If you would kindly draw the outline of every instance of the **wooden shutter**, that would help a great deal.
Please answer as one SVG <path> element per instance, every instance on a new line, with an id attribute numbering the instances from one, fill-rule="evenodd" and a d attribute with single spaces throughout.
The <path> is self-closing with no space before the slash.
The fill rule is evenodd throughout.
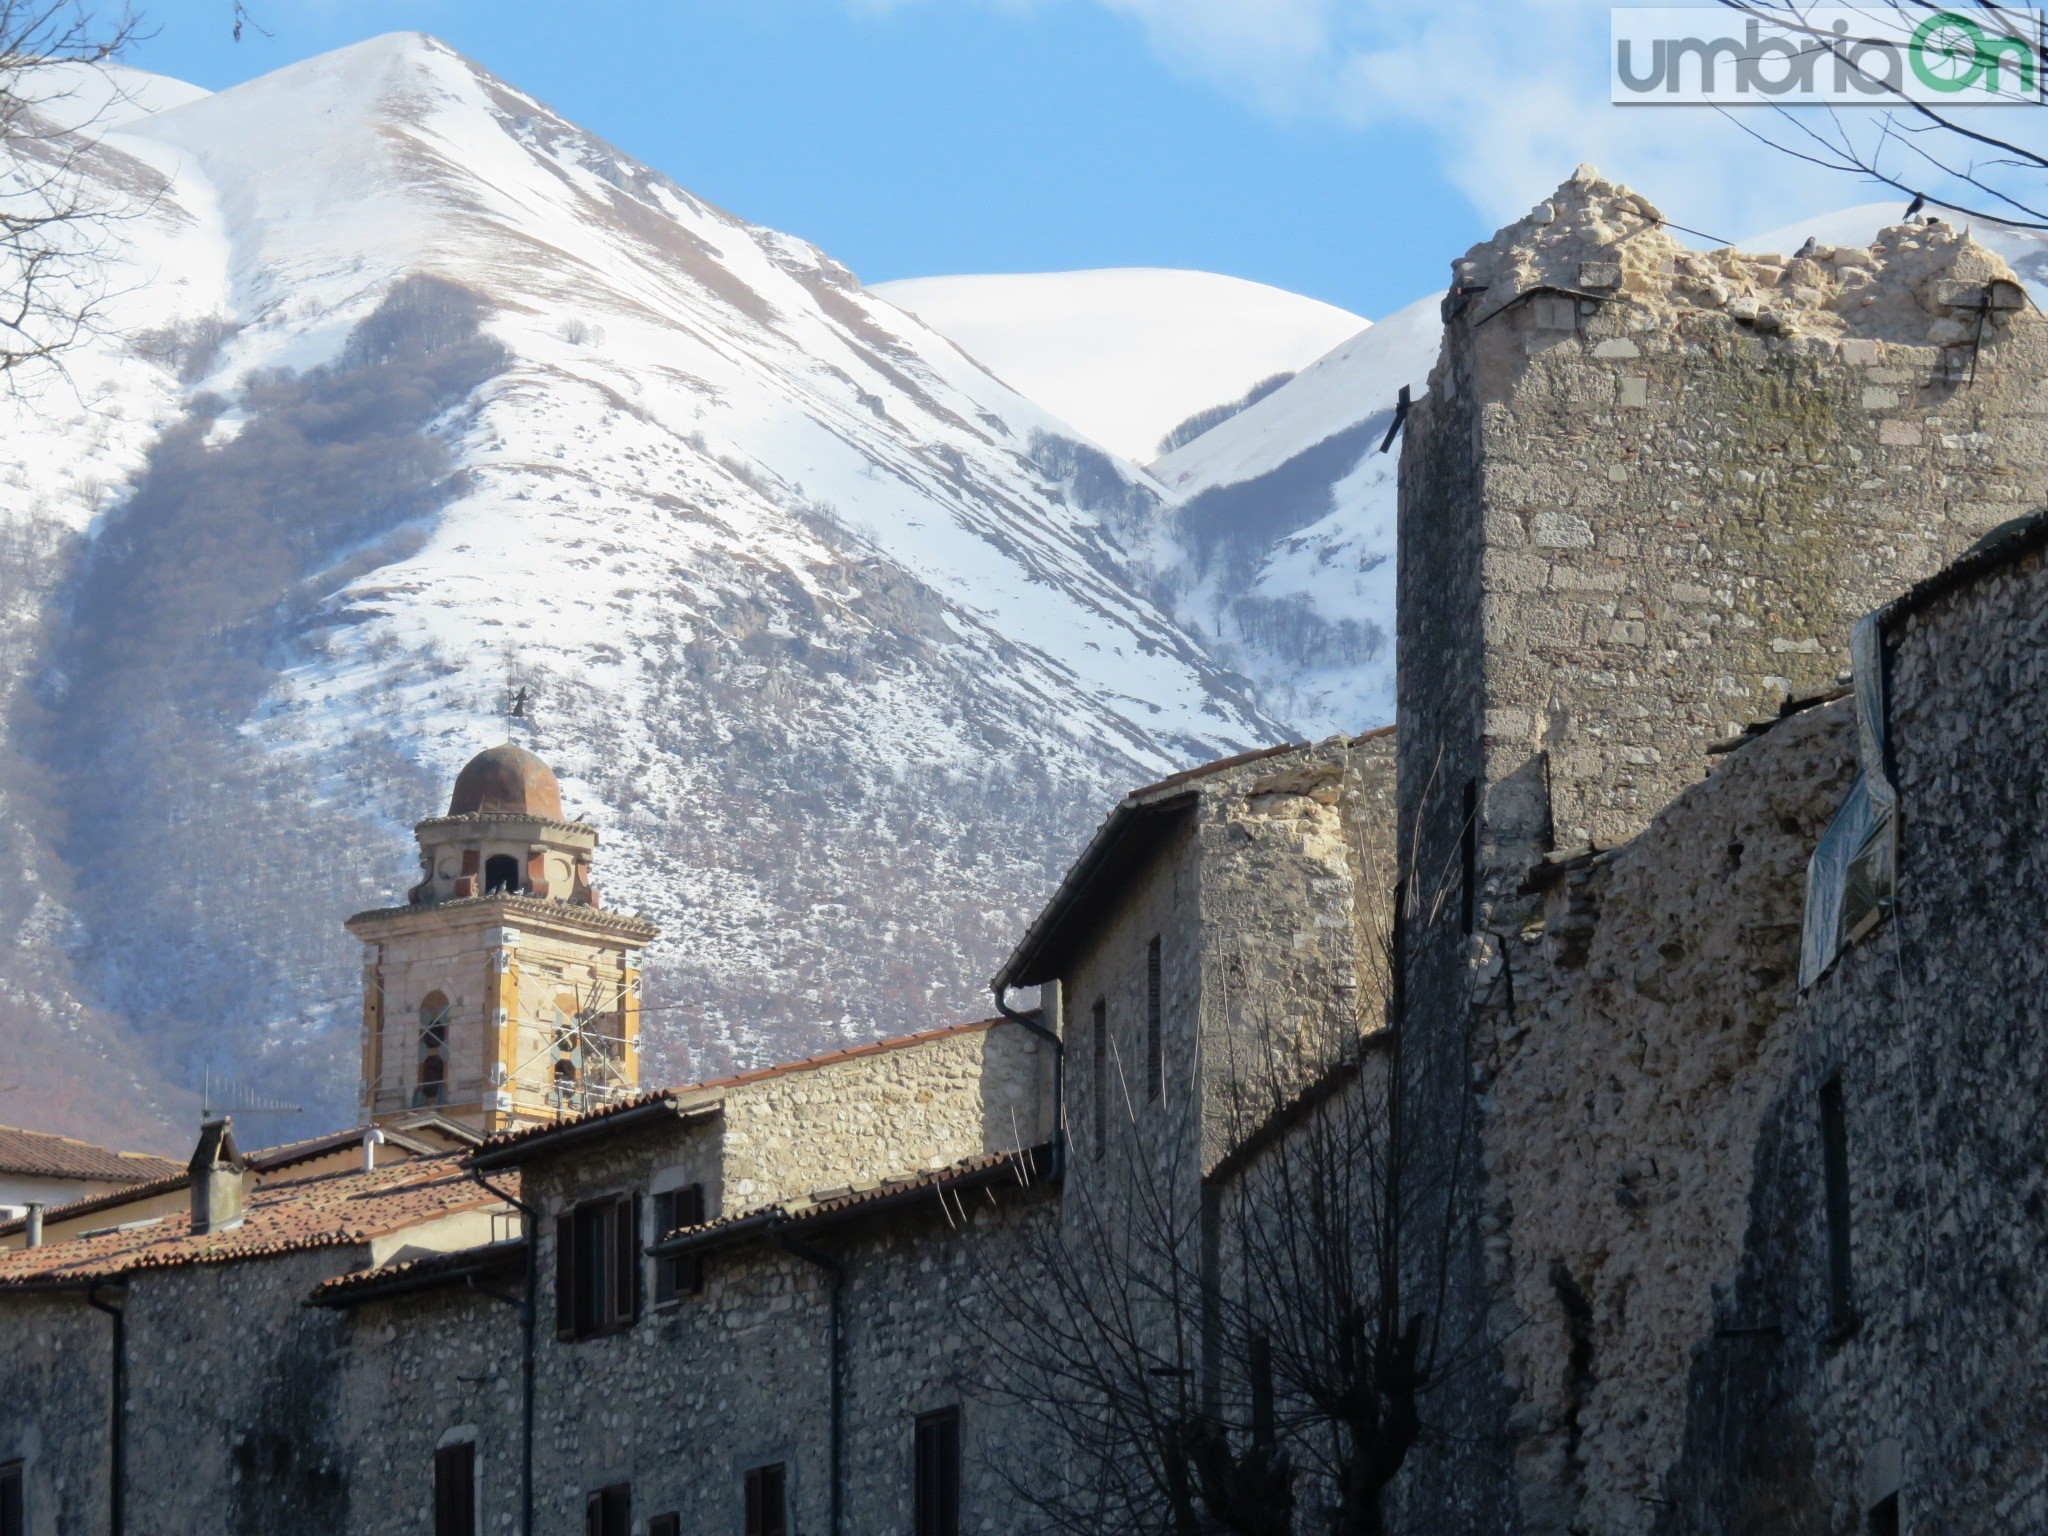
<path id="1" fill-rule="evenodd" d="M 745 1475 L 745 1536 L 788 1536 L 787 1524 L 785 1469 L 780 1463 L 749 1469 Z"/>
<path id="2" fill-rule="evenodd" d="M 0 1536 L 26 1536 L 25 1499 L 23 1466 L 19 1461 L 0 1465 Z"/>
<path id="3" fill-rule="evenodd" d="M 653 1221 L 652 1229 L 656 1242 L 683 1224 L 678 1218 L 678 1190 L 656 1192 L 652 1198 Z M 673 1302 L 677 1296 L 677 1259 L 663 1258 L 655 1262 L 653 1304 L 658 1306 Z M 657 1535 L 650 1526 L 650 1536 Z"/>
<path id="4" fill-rule="evenodd" d="M 1147 952 L 1146 1070 L 1148 1100 L 1157 1100 L 1160 1096 L 1163 1083 L 1162 962 L 1161 938 L 1155 936 L 1149 942 Z"/>
<path id="5" fill-rule="evenodd" d="M 675 1217 L 678 1228 L 702 1225 L 706 1218 L 704 1193 L 702 1184 L 693 1184 L 675 1192 Z M 701 1293 L 703 1287 L 704 1263 L 702 1255 L 690 1255 L 674 1261 L 673 1289 L 676 1295 L 693 1295 Z"/>
<path id="6" fill-rule="evenodd" d="M 640 1276 L 639 1199 L 638 1194 L 618 1201 L 610 1208 L 610 1234 L 612 1245 L 611 1295 L 607 1321 L 614 1326 L 626 1326 L 638 1316 L 638 1291 Z"/>
<path id="7" fill-rule="evenodd" d="M 434 1536 L 476 1536 L 475 1479 L 475 1445 L 471 1442 L 461 1442 L 439 1448 L 434 1456 Z"/>
<path id="8" fill-rule="evenodd" d="M 948 1409 L 921 1416 L 915 1427 L 914 1536 L 958 1536 L 960 1491 L 960 1422 L 958 1409 Z"/>
<path id="9" fill-rule="evenodd" d="M 558 1215 L 555 1224 L 556 1259 L 555 1273 L 557 1334 L 560 1339 L 572 1339 L 576 1336 L 578 1306 L 577 1295 L 576 1214 L 571 1212 Z"/>

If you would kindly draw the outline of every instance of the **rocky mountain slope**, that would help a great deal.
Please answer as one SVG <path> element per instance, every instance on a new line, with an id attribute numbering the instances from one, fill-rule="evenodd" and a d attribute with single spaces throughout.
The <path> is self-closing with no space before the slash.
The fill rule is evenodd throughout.
<path id="1" fill-rule="evenodd" d="M 191 1108 L 190 1085 L 209 1067 L 306 1103 L 308 1129 L 351 1113 L 357 961 L 339 919 L 409 884 L 408 824 L 438 807 L 459 762 L 510 731 L 558 765 L 571 806 L 603 828 L 607 897 L 664 925 L 648 980 L 649 1073 L 678 1076 L 971 1014 L 980 982 L 1097 816 L 1127 786 L 1288 731 L 1155 599 L 1152 570 L 1130 554 L 1169 513 L 1159 487 L 1008 387 L 809 245 L 715 210 L 427 38 L 403 34 L 348 48 L 208 98 L 131 113 L 94 151 L 94 177 L 135 209 L 109 232 L 107 335 L 73 359 L 71 381 L 10 405 L 0 499 L 7 690 L 0 818 L 32 872 L 0 905 L 0 1083 L 34 1096 L 0 1117 L 130 1140 Z"/>

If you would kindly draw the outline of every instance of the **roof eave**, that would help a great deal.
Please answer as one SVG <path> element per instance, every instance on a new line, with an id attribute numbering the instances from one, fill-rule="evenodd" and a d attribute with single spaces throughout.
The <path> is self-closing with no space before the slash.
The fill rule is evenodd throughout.
<path id="1" fill-rule="evenodd" d="M 551 1157 L 589 1141 L 665 1123 L 680 1128 L 712 1120 L 723 1112 L 723 1100 L 684 1105 L 670 1096 L 607 1116 L 599 1116 L 540 1131 L 496 1148 L 483 1148 L 467 1155 L 467 1166 L 480 1171 L 517 1166 L 531 1158 Z"/>

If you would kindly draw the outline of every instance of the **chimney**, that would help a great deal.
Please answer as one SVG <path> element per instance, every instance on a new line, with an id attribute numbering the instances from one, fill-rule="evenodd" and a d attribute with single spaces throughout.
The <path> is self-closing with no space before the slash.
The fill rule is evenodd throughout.
<path id="1" fill-rule="evenodd" d="M 43 1219 L 44 1205 L 39 1202 L 32 1202 L 27 1205 L 26 1212 L 25 1246 L 32 1247 L 41 1246 L 44 1240 L 43 1233 Z"/>
<path id="2" fill-rule="evenodd" d="M 244 1170 L 246 1166 L 233 1137 L 230 1118 L 225 1115 L 203 1121 L 199 1140 L 189 1166 L 192 1234 L 197 1235 L 240 1227 L 244 1218 Z"/>
<path id="3" fill-rule="evenodd" d="M 375 1126 L 364 1127 L 362 1139 L 363 1155 L 363 1171 L 367 1172 L 374 1171 L 376 1165 L 376 1148 L 386 1142 L 384 1131 Z"/>

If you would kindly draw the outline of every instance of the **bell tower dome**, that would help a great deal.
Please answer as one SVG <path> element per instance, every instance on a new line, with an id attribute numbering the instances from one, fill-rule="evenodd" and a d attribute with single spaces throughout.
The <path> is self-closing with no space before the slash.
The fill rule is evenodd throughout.
<path id="1" fill-rule="evenodd" d="M 486 1134 L 591 1108 L 638 1091 L 639 953 L 658 931 L 638 917 L 603 910 L 592 874 L 596 828 L 564 818 L 556 775 L 538 756 L 509 742 L 476 755 L 456 777 L 447 814 L 417 824 L 422 879 L 408 891 L 405 905 L 357 913 L 346 925 L 364 945 L 362 1109 L 366 1123 L 389 1123 L 431 1111 L 465 1123 Z"/>

